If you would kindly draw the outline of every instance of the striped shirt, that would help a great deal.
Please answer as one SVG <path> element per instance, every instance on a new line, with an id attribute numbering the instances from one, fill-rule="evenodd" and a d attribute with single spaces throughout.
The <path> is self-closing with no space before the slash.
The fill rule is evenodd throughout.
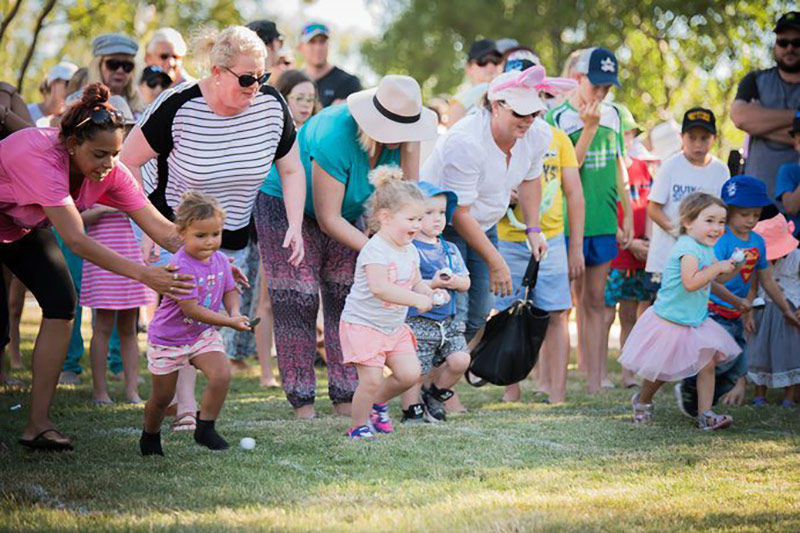
<path id="1" fill-rule="evenodd" d="M 275 159 L 283 158 L 290 150 L 295 140 L 296 133 L 288 107 L 278 92 L 270 86 L 264 86 L 248 109 L 234 116 L 219 116 L 212 111 L 201 92 L 198 81 L 185 83 L 164 92 L 140 118 L 139 125 L 150 147 L 160 155 L 146 163 L 141 169 L 145 191 L 155 206 L 169 219 L 174 219 L 173 210 L 180 204 L 181 195 L 188 190 L 195 190 L 215 197 L 226 212 L 223 235 L 223 248 L 235 250 L 244 248 L 249 240 L 248 226 L 256 196 Z"/>

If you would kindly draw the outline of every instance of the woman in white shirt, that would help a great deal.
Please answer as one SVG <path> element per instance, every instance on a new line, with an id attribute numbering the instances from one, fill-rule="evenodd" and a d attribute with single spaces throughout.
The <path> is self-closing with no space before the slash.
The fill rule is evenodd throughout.
<path id="1" fill-rule="evenodd" d="M 457 296 L 458 318 L 466 322 L 466 336 L 469 340 L 482 328 L 493 303 L 492 293 L 501 296 L 510 295 L 512 290 L 511 272 L 497 249 L 497 222 L 504 216 L 515 190 L 524 214 L 528 238 L 534 256 L 539 259 L 547 247 L 538 227 L 541 193 L 540 179 L 543 160 L 552 135 L 548 124 L 536 118 L 546 107 L 539 97 L 536 87 L 545 77 L 544 67 L 536 66 L 521 72 L 515 71 L 503 74 L 491 82 L 483 109 L 464 118 L 439 139 L 433 153 L 421 169 L 421 179 L 432 183 L 443 189 L 452 190 L 458 195 L 458 206 L 452 218 L 452 225 L 445 230 L 444 237 L 458 246 L 470 272 L 472 286 L 467 294 Z"/>

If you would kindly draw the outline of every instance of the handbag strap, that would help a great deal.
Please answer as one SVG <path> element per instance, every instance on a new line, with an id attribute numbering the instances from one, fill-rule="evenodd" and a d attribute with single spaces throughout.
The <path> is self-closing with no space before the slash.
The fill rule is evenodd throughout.
<path id="1" fill-rule="evenodd" d="M 522 281 L 521 286 L 525 290 L 524 299 L 527 300 L 529 291 L 533 289 L 537 283 L 540 263 L 533 255 L 531 255 Z"/>

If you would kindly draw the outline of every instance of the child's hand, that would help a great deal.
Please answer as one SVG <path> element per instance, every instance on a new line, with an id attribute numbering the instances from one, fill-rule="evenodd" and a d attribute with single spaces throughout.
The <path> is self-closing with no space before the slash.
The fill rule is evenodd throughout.
<path id="1" fill-rule="evenodd" d="M 423 313 L 429 311 L 433 306 L 432 298 L 423 294 L 419 294 L 415 297 L 417 301 L 414 306 L 419 311 Z"/>
<path id="2" fill-rule="evenodd" d="M 752 303 L 745 298 L 737 298 L 736 305 L 735 303 L 735 308 L 743 313 L 751 312 L 752 308 Z"/>
<path id="3" fill-rule="evenodd" d="M 800 310 L 793 312 L 789 311 L 784 315 L 787 321 L 796 327 L 800 328 Z"/>
<path id="4" fill-rule="evenodd" d="M 447 290 L 438 289 L 434 291 L 434 292 L 431 298 L 432 302 L 435 306 L 439 306 L 444 305 L 450 302 L 450 296 Z"/>
<path id="5" fill-rule="evenodd" d="M 433 289 L 453 289 L 453 286 L 456 282 L 458 276 L 452 273 L 453 272 L 449 269 L 442 269 L 436 272 L 433 278 L 429 283 L 430 287 Z"/>
<path id="6" fill-rule="evenodd" d="M 229 320 L 228 326 L 238 331 L 245 331 L 247 332 L 251 331 L 250 322 L 248 317 L 244 316 L 232 316 Z"/>
<path id="7" fill-rule="evenodd" d="M 755 322 L 752 313 L 748 312 L 742 315 L 742 319 L 745 333 L 748 335 L 754 334 L 756 330 Z"/>
<path id="8" fill-rule="evenodd" d="M 740 378 L 737 382 L 733 389 L 721 397 L 721 404 L 737 406 L 744 404 L 746 384 L 744 378 Z"/>
<path id="9" fill-rule="evenodd" d="M 579 109 L 579 117 L 583 123 L 585 129 L 597 129 L 600 121 L 600 101 L 595 101 L 581 105 Z"/>
<path id="10" fill-rule="evenodd" d="M 725 259 L 727 260 L 722 260 L 716 263 L 716 265 L 719 274 L 727 274 L 731 273 L 735 271 L 737 267 L 736 263 L 729 259 Z"/>
<path id="11" fill-rule="evenodd" d="M 645 240 L 641 239 L 634 239 L 629 248 L 629 250 L 634 257 L 639 261 L 643 262 L 647 260 L 647 256 L 649 251 L 649 242 Z"/>

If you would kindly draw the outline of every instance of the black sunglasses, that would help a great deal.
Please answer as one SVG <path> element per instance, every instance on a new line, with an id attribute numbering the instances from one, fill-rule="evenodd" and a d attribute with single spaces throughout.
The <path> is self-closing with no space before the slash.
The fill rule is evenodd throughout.
<path id="1" fill-rule="evenodd" d="M 270 76 L 270 73 L 263 73 L 260 77 L 256 77 L 250 74 L 244 74 L 240 75 L 236 73 L 227 67 L 222 67 L 224 68 L 236 77 L 237 76 L 240 87 L 245 88 L 252 86 L 255 82 L 262 86 L 266 83 Z"/>
<path id="2" fill-rule="evenodd" d="M 150 88 L 153 89 L 159 86 L 165 89 L 171 86 L 171 81 L 158 77 L 156 78 L 152 78 L 146 81 L 146 85 Z"/>
<path id="3" fill-rule="evenodd" d="M 776 39 L 776 43 L 779 47 L 783 48 L 787 48 L 791 45 L 794 49 L 800 49 L 800 38 L 793 39 Z"/>
<path id="4" fill-rule="evenodd" d="M 76 131 L 91 121 L 94 125 L 101 125 L 107 123 L 120 124 L 124 124 L 125 120 L 124 116 L 121 111 L 112 108 L 112 109 L 102 106 L 98 106 L 93 109 L 89 115 L 75 126 Z"/>
<path id="5" fill-rule="evenodd" d="M 105 63 L 106 68 L 112 72 L 122 68 L 125 73 L 129 73 L 133 71 L 135 65 L 132 61 L 112 59 L 107 59 Z"/>
<path id="6" fill-rule="evenodd" d="M 515 118 L 520 119 L 536 118 L 540 113 L 539 111 L 526 115 L 520 114 L 513 110 L 509 104 L 503 101 L 500 101 L 499 104 L 506 109 L 510 111 Z"/>
<path id="7" fill-rule="evenodd" d="M 490 63 L 496 66 L 500 64 L 502 60 L 500 57 L 490 54 L 479 58 L 476 62 L 479 67 L 484 67 Z"/>

